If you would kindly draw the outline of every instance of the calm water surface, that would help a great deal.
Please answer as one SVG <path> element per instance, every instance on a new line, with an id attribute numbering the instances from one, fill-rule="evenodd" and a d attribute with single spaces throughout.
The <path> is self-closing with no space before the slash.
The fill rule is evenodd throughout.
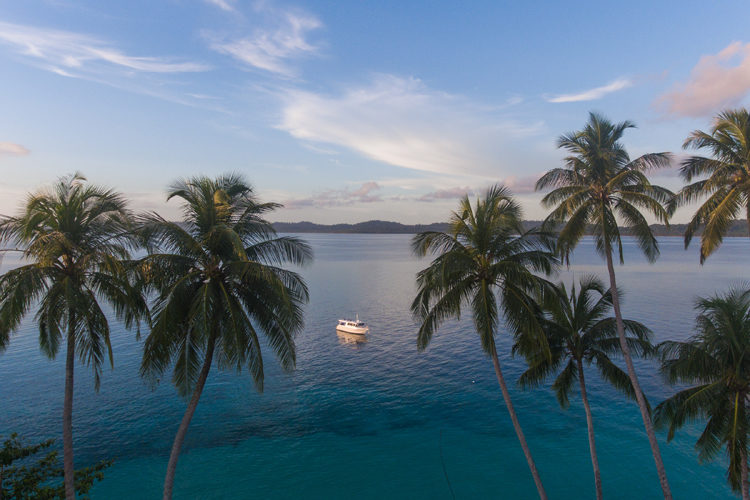
<path id="1" fill-rule="evenodd" d="M 302 271 L 310 286 L 312 300 L 306 309 L 306 329 L 298 339 L 297 371 L 284 374 L 267 351 L 265 393 L 257 394 L 247 373 L 212 371 L 189 431 L 177 470 L 175 498 L 391 498 L 452 498 L 444 469 L 457 498 L 535 498 L 536 492 L 497 385 L 490 360 L 483 355 L 469 316 L 444 325 L 425 352 L 416 352 L 415 325 L 407 309 L 414 294 L 414 274 L 428 264 L 409 255 L 409 235 L 320 235 L 303 235 L 315 249 L 315 263 Z M 97 395 L 88 368 L 77 365 L 74 428 L 77 466 L 105 458 L 117 460 L 92 492 L 93 499 L 159 498 L 171 443 L 185 407 L 167 377 L 152 391 L 137 375 L 142 344 L 119 324 L 113 324 L 114 370 L 106 369 Z M 749 279 L 750 241 L 732 238 L 701 268 L 696 248 L 684 252 L 680 238 L 662 238 L 662 257 L 652 266 L 639 255 L 632 240 L 626 244 L 626 265 L 617 269 L 619 284 L 625 291 L 624 315 L 643 322 L 655 332 L 655 340 L 684 339 L 692 333 L 694 299 Z M 579 398 L 572 397 L 570 410 L 561 410 L 548 387 L 523 392 L 512 383 L 512 397 L 549 496 L 553 499 L 595 498 L 584 415 Z M 64 365 L 64 355 L 52 362 L 39 353 L 36 326 L 29 319 L 0 358 L 0 435 L 15 431 L 32 440 L 60 436 Z M 598 380 L 595 371 L 587 373 L 605 496 L 609 498 L 659 498 L 660 488 L 638 408 Z M 700 465 L 693 447 L 700 430 L 694 427 L 682 431 L 669 445 L 661 433 L 661 448 L 676 499 L 731 498 L 722 461 Z M 576 250 L 570 271 L 561 272 L 559 279 L 569 280 L 591 272 L 606 276 L 604 262 L 597 256 L 589 239 Z M 636 366 L 646 394 L 655 405 L 674 391 L 662 382 L 653 362 L 638 361 Z M 364 343 L 336 335 L 335 319 L 356 314 L 370 324 L 371 332 Z M 513 383 L 524 368 L 522 360 L 509 358 L 509 338 L 503 333 L 500 347 L 506 378 Z M 15 264 L 7 258 L 3 270 Z"/>

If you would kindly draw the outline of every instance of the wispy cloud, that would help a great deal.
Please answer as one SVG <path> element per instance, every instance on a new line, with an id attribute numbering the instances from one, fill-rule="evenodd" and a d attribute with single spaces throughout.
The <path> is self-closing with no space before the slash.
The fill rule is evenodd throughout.
<path id="1" fill-rule="evenodd" d="M 235 8 L 234 6 L 235 0 L 205 0 L 207 4 L 211 4 L 227 12 L 235 12 Z"/>
<path id="2" fill-rule="evenodd" d="M 573 94 L 566 94 L 544 97 L 548 102 L 557 103 L 563 103 L 589 101 L 600 99 L 606 95 L 632 86 L 633 82 L 629 79 L 621 78 L 605 85 Z"/>
<path id="3" fill-rule="evenodd" d="M 18 53 L 45 69 L 64 76 L 85 76 L 89 74 L 98 74 L 107 69 L 117 69 L 129 72 L 160 73 L 180 73 L 204 71 L 210 68 L 204 64 L 186 61 L 181 62 L 159 57 L 133 56 L 126 54 L 103 41 L 90 36 L 76 33 L 0 22 L 0 43 L 10 46 Z"/>
<path id="4" fill-rule="evenodd" d="M 448 174 L 495 174 L 507 163 L 514 162 L 513 143 L 520 138 L 538 134 L 544 127 L 539 123 L 524 125 L 477 104 L 466 98 L 432 90 L 417 79 L 380 75 L 370 85 L 346 89 L 341 95 L 328 95 L 298 90 L 289 90 L 282 97 L 284 101 L 279 128 L 302 140 L 343 146 L 375 160 L 392 165 L 419 170 Z"/>
<path id="5" fill-rule="evenodd" d="M 687 82 L 677 85 L 670 91 L 660 96 L 654 103 L 655 107 L 668 114 L 681 116 L 696 117 L 705 116 L 716 112 L 724 108 L 736 105 L 750 92 L 750 43 L 737 42 L 732 43 L 716 54 L 702 56 L 693 69 Z"/>
<path id="6" fill-rule="evenodd" d="M 250 36 L 231 40 L 223 39 L 214 35 L 207 35 L 211 40 L 211 47 L 218 52 L 229 55 L 247 65 L 284 77 L 296 77 L 297 71 L 289 62 L 294 60 L 315 55 L 319 52 L 320 47 L 308 41 L 309 33 L 322 27 L 320 20 L 314 16 L 300 11 L 290 11 L 278 12 L 274 11 L 270 17 L 275 19 L 273 28 L 256 29 Z"/>
<path id="7" fill-rule="evenodd" d="M 10 142 L 0 142 L 0 157 L 9 156 L 27 156 L 30 152 L 27 148 L 19 144 L 14 143 Z"/>
<path id="8" fill-rule="evenodd" d="M 369 203 L 382 201 L 381 196 L 377 192 L 382 188 L 374 181 L 364 182 L 360 187 L 353 189 L 349 188 L 343 189 L 329 189 L 306 198 L 290 199 L 283 202 L 284 207 L 290 209 L 316 208 L 338 206 L 351 205 L 357 203 Z"/>

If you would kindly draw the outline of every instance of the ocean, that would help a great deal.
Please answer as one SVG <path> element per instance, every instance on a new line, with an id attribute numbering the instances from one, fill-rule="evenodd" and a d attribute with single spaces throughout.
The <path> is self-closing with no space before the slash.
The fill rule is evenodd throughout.
<path id="1" fill-rule="evenodd" d="M 316 499 L 349 498 L 366 499 L 535 498 L 536 491 L 497 385 L 490 358 L 483 354 L 469 313 L 442 326 L 425 352 L 416 351 L 416 325 L 408 310 L 415 293 L 414 275 L 430 262 L 410 255 L 410 235 L 304 234 L 316 253 L 314 263 L 301 270 L 311 290 L 304 331 L 297 339 L 297 369 L 290 373 L 282 372 L 269 350 L 265 350 L 266 391 L 257 394 L 248 373 L 222 372 L 214 365 L 187 436 L 177 471 L 174 497 L 189 499 Z M 93 499 L 144 499 L 159 498 L 171 444 L 186 405 L 173 388 L 168 373 L 154 390 L 141 380 L 138 370 L 143 342 L 112 318 L 113 369 L 105 366 L 100 392 L 95 392 L 90 368 L 77 364 L 74 409 L 75 460 L 78 468 L 106 458 L 116 461 L 90 493 Z M 693 333 L 695 297 L 713 294 L 750 279 L 750 239 L 729 238 L 704 266 L 699 266 L 697 246 L 685 251 L 681 238 L 660 238 L 661 258 L 651 265 L 640 255 L 633 240 L 625 241 L 625 265 L 617 267 L 618 284 L 624 292 L 623 316 L 643 322 L 654 331 L 654 341 L 687 339 Z M 510 355 L 511 337 L 504 331 L 498 333 L 500 358 L 522 426 L 550 499 L 595 498 L 584 413 L 578 392 L 572 393 L 570 409 L 561 409 L 548 385 L 523 392 L 515 382 L 526 364 Z M 50 361 L 40 351 L 32 313 L 0 358 L 0 435 L 17 432 L 29 441 L 56 438 L 60 445 L 65 353 Z M 637 405 L 601 381 L 595 369 L 586 370 L 605 498 L 660 498 L 661 490 Z M 725 478 L 726 462 L 723 454 L 714 462 L 700 464 L 693 446 L 702 428 L 695 424 L 682 429 L 670 444 L 660 431 L 660 445 L 675 499 L 733 498 Z M 555 279 L 569 282 L 591 272 L 606 280 L 606 266 L 587 238 L 574 253 L 570 268 L 563 268 Z M 643 389 L 653 406 L 676 391 L 664 383 L 654 360 L 635 361 Z M 365 341 L 336 334 L 336 319 L 357 315 L 371 326 Z M 2 272 L 17 263 L 6 256 Z"/>

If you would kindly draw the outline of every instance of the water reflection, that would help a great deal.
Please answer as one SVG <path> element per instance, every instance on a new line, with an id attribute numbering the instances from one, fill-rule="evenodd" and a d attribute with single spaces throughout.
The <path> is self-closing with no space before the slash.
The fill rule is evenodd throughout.
<path id="1" fill-rule="evenodd" d="M 366 334 L 355 334 L 336 330 L 339 341 L 342 345 L 344 344 L 349 345 L 355 348 L 361 348 L 368 342 Z"/>

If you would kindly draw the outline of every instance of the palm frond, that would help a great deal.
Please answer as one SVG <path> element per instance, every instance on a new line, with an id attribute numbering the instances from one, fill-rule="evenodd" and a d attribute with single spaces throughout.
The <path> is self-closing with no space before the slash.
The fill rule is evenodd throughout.
<path id="1" fill-rule="evenodd" d="M 576 365 L 574 359 L 570 359 L 563 370 L 560 373 L 552 385 L 552 389 L 555 393 L 557 400 L 562 408 L 569 408 L 569 394 L 573 385 L 578 379 L 578 374 Z"/>

